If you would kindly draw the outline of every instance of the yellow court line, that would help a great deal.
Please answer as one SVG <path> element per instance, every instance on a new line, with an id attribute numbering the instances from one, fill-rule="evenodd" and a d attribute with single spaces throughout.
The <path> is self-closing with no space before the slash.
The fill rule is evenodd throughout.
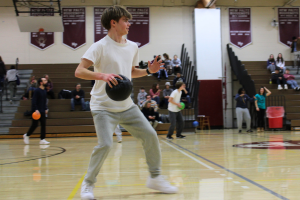
<path id="1" fill-rule="evenodd" d="M 81 183 L 82 183 L 87 172 L 88 171 L 86 171 L 78 182 L 69 196 L 67 200 L 73 200 L 74 197 L 81 185 Z"/>

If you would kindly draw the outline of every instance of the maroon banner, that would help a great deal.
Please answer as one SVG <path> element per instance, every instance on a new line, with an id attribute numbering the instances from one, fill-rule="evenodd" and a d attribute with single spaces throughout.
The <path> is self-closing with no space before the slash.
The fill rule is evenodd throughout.
<path id="1" fill-rule="evenodd" d="M 283 44 L 289 47 L 292 43 L 292 37 L 299 37 L 299 8 L 278 8 L 278 12 L 279 30 L 279 41 Z"/>
<path id="2" fill-rule="evenodd" d="M 101 21 L 101 17 L 103 13 L 106 8 L 107 7 L 94 7 L 94 42 L 96 42 L 98 41 L 107 35 L 108 30 L 107 30 L 102 26 Z"/>
<path id="3" fill-rule="evenodd" d="M 54 33 L 52 32 L 31 32 L 30 35 L 30 44 L 42 50 L 44 50 L 48 48 L 54 44 Z M 31 16 L 54 16 L 54 8 L 31 8 L 30 11 L 35 13 L 31 13 Z"/>
<path id="4" fill-rule="evenodd" d="M 149 37 L 149 8 L 147 7 L 127 7 L 127 9 L 132 15 L 133 20 L 130 20 L 131 25 L 129 29 L 129 32 L 127 38 L 132 41 L 136 42 L 139 48 L 149 43 L 150 38 Z"/>
<path id="5" fill-rule="evenodd" d="M 86 12 L 84 7 L 75 7 L 73 8 L 63 8 L 62 11 L 62 17 L 64 29 L 63 36 L 63 44 L 75 50 L 76 49 L 82 46 L 86 43 Z"/>
<path id="6" fill-rule="evenodd" d="M 229 16 L 230 36 L 230 42 L 235 46 L 239 48 L 242 48 L 252 43 L 251 22 L 251 9 L 249 8 L 229 8 Z"/>

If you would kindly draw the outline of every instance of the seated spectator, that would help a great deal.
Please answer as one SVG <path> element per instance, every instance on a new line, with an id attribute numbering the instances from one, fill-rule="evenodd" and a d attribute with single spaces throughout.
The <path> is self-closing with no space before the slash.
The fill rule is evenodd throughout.
<path id="1" fill-rule="evenodd" d="M 31 99 L 33 95 L 33 92 L 36 90 L 37 86 L 37 81 L 34 75 L 32 75 L 29 80 L 28 82 L 28 86 L 27 90 L 29 99 Z"/>
<path id="2" fill-rule="evenodd" d="M 189 109 L 191 107 L 190 103 L 191 105 L 191 99 L 189 93 L 189 89 L 188 88 L 184 88 L 182 91 L 181 100 L 181 102 L 183 102 L 188 105 L 187 106 Z"/>
<path id="3" fill-rule="evenodd" d="M 267 62 L 267 69 L 270 70 L 271 74 L 272 73 L 275 71 L 276 67 L 276 62 L 274 58 L 274 56 L 275 55 L 271 54 Z"/>
<path id="4" fill-rule="evenodd" d="M 137 99 L 137 104 L 140 106 L 138 107 L 142 107 L 143 104 L 146 100 L 147 93 L 145 91 L 144 87 L 142 87 L 141 86 L 140 91 L 138 94 Z"/>
<path id="5" fill-rule="evenodd" d="M 153 108 L 151 106 L 151 101 L 146 101 L 143 108 L 141 109 L 143 110 L 141 110 L 144 115 L 153 127 L 154 129 L 156 128 L 158 124 L 158 120 L 155 113 Z"/>
<path id="6" fill-rule="evenodd" d="M 142 107 L 145 107 L 146 102 L 151 102 L 151 106 L 154 110 L 154 113 L 156 117 L 157 120 L 158 118 L 158 121 L 161 121 L 159 115 L 158 110 L 158 106 L 156 102 L 157 101 L 152 100 L 150 95 L 147 95 L 146 97 L 146 101 L 144 102 Z"/>
<path id="7" fill-rule="evenodd" d="M 84 98 L 85 98 L 85 94 L 83 90 L 81 89 L 81 85 L 79 82 L 76 86 L 76 89 L 72 91 L 71 107 L 71 111 L 74 111 L 75 109 L 75 105 L 81 105 L 82 107 L 82 111 L 85 111 L 86 109 Z"/>
<path id="8" fill-rule="evenodd" d="M 276 63 L 277 68 L 279 68 L 280 73 L 286 74 L 285 73 L 286 67 L 285 66 L 285 62 L 283 58 L 281 53 L 279 53 L 277 58 Z"/>
<path id="9" fill-rule="evenodd" d="M 47 88 L 46 86 L 47 95 L 48 95 L 52 98 L 50 99 L 55 99 L 55 96 L 53 90 L 53 84 L 50 78 L 49 79 L 49 75 L 45 74 L 44 77 L 45 78 L 47 79 Z"/>
<path id="10" fill-rule="evenodd" d="M 12 65 L 10 69 L 10 70 L 7 71 L 7 75 L 6 78 L 8 83 L 7 87 L 10 92 L 10 96 L 9 101 L 10 99 L 10 104 L 14 103 L 12 101 L 16 94 L 17 88 L 17 76 L 19 76 L 18 71 L 14 68 L 16 67 Z"/>
<path id="11" fill-rule="evenodd" d="M 182 74 L 181 73 L 177 73 L 175 79 L 173 81 L 173 89 L 175 89 L 175 86 L 177 82 L 181 82 L 186 83 L 186 81 L 184 77 L 180 75 Z"/>
<path id="12" fill-rule="evenodd" d="M 181 62 L 177 55 L 174 55 L 174 59 L 172 60 L 172 64 L 173 74 L 175 74 L 179 72 L 180 74 L 182 70 L 181 67 Z"/>
<path id="13" fill-rule="evenodd" d="M 165 65 L 164 66 L 166 69 L 168 75 L 171 75 L 172 73 L 172 60 L 170 59 L 168 54 L 164 53 L 163 55 L 164 59 L 163 62 Z"/>
<path id="14" fill-rule="evenodd" d="M 160 102 L 160 94 L 161 90 L 159 88 L 159 84 L 153 84 L 152 89 L 150 89 L 149 93 L 153 101 L 154 99 L 157 103 L 158 105 Z"/>
<path id="15" fill-rule="evenodd" d="M 284 85 L 284 89 L 288 89 L 288 87 L 286 83 L 286 79 L 284 78 L 282 74 L 279 73 L 279 69 L 275 69 L 275 71 L 272 75 L 272 80 L 273 84 L 278 84 L 278 90 L 282 90 L 283 89 L 281 85 L 279 84 L 283 84 Z"/>
<path id="16" fill-rule="evenodd" d="M 1 55 L 0 58 L 0 91 L 4 85 L 4 81 L 6 77 L 6 70 L 5 63 L 3 61 Z"/>
<path id="17" fill-rule="evenodd" d="M 164 104 L 166 106 L 168 106 L 169 102 L 169 100 L 168 102 L 170 96 L 173 91 L 174 90 L 170 88 L 170 82 L 166 82 L 165 85 L 165 89 L 163 90 Z"/>
<path id="18" fill-rule="evenodd" d="M 288 84 L 295 90 L 300 90 L 299 86 L 298 85 L 296 80 L 295 82 L 295 76 L 290 74 L 290 70 L 287 68 L 285 71 L 284 77 L 286 80 L 287 84 Z"/>

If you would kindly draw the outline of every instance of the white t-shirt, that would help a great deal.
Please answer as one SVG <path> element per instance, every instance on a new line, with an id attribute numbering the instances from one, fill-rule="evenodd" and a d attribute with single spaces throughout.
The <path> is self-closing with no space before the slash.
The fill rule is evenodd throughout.
<path id="1" fill-rule="evenodd" d="M 174 90 L 171 94 L 170 97 L 172 97 L 174 102 L 176 103 L 180 103 L 180 102 L 182 91 L 180 91 L 178 89 Z M 174 103 L 169 102 L 168 106 L 168 110 L 172 112 L 179 112 L 180 110 L 177 105 L 173 104 Z"/>
<path id="2" fill-rule="evenodd" d="M 92 45 L 91 46 L 82 57 L 89 60 L 93 62 L 94 72 L 120 74 L 125 76 L 131 80 L 131 76 L 132 66 L 138 66 L 138 48 L 137 44 L 131 41 L 127 40 L 125 44 L 118 43 L 113 40 L 107 35 L 102 39 Z M 121 112 L 129 109 L 133 104 L 133 102 L 130 96 L 124 101 L 115 101 L 111 99 L 107 96 L 105 88 L 107 83 L 101 80 L 96 80 L 91 93 L 91 99 L 90 104 L 91 110 L 106 110 L 110 112 Z"/>

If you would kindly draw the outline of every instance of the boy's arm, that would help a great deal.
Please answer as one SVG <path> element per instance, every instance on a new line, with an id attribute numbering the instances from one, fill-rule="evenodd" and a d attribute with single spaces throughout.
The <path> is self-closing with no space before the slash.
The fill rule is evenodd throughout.
<path id="1" fill-rule="evenodd" d="M 75 77 L 87 80 L 101 80 L 107 82 L 110 87 L 112 87 L 110 82 L 111 82 L 115 85 L 119 84 L 115 78 L 116 77 L 123 79 L 118 75 L 114 74 L 110 74 L 95 72 L 88 70 L 89 67 L 93 65 L 93 62 L 87 59 L 83 58 L 82 57 L 81 62 L 78 66 L 75 72 Z"/>
<path id="2" fill-rule="evenodd" d="M 178 106 L 180 106 L 180 104 L 173 101 L 173 97 L 169 97 L 169 101 L 168 99 L 169 102 Z"/>
<path id="3" fill-rule="evenodd" d="M 155 73 L 159 70 L 162 65 L 165 65 L 162 62 L 162 60 L 158 61 L 157 60 L 158 56 L 153 60 L 155 61 L 151 64 L 149 60 L 148 63 L 148 68 L 150 73 Z M 148 75 L 146 69 L 138 69 L 134 66 L 132 66 L 132 72 L 131 74 L 132 78 L 137 78 L 142 77 Z"/>

